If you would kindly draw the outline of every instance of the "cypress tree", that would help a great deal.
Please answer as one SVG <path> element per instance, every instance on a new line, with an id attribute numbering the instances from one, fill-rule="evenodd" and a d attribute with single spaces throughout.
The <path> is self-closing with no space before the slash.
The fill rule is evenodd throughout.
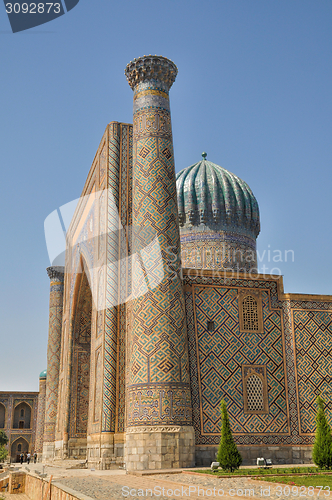
<path id="1" fill-rule="evenodd" d="M 221 467 L 225 470 L 229 470 L 232 472 L 236 469 L 238 469 L 242 462 L 242 458 L 238 450 L 234 441 L 230 427 L 229 419 L 226 404 L 223 399 L 221 402 L 221 417 L 222 421 L 221 432 L 221 438 L 219 447 L 217 455 L 217 459 Z"/>
<path id="2" fill-rule="evenodd" d="M 319 395 L 316 400 L 318 406 L 318 410 L 316 416 L 316 431 L 312 457 L 314 462 L 319 468 L 324 469 L 330 469 L 332 466 L 332 439 L 330 426 L 326 418 L 324 410 L 325 406 L 325 402 Z"/>

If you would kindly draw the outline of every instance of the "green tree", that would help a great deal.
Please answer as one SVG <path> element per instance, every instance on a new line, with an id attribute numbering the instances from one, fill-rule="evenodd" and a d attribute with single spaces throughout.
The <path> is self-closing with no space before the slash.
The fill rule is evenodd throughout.
<path id="1" fill-rule="evenodd" d="M 221 432 L 221 438 L 219 447 L 217 455 L 217 459 L 221 467 L 225 470 L 229 470 L 232 472 L 236 469 L 238 469 L 242 462 L 242 458 L 238 450 L 234 441 L 230 427 L 229 419 L 226 404 L 223 399 L 221 402 L 221 417 L 222 421 Z"/>
<path id="2" fill-rule="evenodd" d="M 5 461 L 4 460 L 7 458 L 8 452 L 8 451 L 4 446 L 0 446 L 0 463 Z"/>
<path id="3" fill-rule="evenodd" d="M 320 468 L 325 469 L 330 469 L 332 466 L 332 441 L 331 430 L 330 426 L 327 421 L 324 410 L 325 406 L 325 402 L 319 395 L 316 400 L 318 406 L 318 410 L 316 416 L 316 429 L 315 440 L 313 450 L 313 460 L 316 465 Z"/>
<path id="4" fill-rule="evenodd" d="M 0 463 L 4 461 L 6 458 L 8 454 L 8 452 L 5 446 L 8 442 L 8 438 L 6 434 L 3 430 L 0 430 Z"/>
<path id="5" fill-rule="evenodd" d="M 4 446 L 7 445 L 8 442 L 8 438 L 6 434 L 3 430 L 0 430 L 0 446 Z"/>

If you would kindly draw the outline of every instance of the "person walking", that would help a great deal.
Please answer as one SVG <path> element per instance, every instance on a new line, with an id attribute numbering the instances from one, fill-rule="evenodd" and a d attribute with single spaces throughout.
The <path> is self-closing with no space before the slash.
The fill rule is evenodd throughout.
<path id="1" fill-rule="evenodd" d="M 22 452 L 20 455 L 20 460 L 21 466 L 23 464 L 24 456 Z"/>
<path id="2" fill-rule="evenodd" d="M 31 454 L 29 453 L 27 453 L 27 460 L 28 466 L 30 463 Z"/>
<path id="3" fill-rule="evenodd" d="M 34 452 L 33 456 L 34 460 L 35 465 L 37 461 L 37 454 L 38 453 Z"/>

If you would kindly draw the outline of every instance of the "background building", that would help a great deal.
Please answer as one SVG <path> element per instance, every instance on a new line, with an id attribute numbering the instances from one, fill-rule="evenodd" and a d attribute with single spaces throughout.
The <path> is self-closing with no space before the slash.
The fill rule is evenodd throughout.
<path id="1" fill-rule="evenodd" d="M 4 430 L 9 440 L 7 447 L 9 454 L 8 458 L 13 462 L 19 461 L 19 455 L 28 453 L 33 454 L 35 451 L 37 425 L 38 403 L 38 392 L 24 392 L 26 393 L 14 392 L 8 393 L 4 392 L 0 392 L 0 429 Z"/>

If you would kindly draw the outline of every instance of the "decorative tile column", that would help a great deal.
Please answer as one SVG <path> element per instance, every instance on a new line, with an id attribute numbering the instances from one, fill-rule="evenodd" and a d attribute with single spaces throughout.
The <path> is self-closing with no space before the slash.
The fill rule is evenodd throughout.
<path id="1" fill-rule="evenodd" d="M 163 57 L 145 56 L 128 63 L 125 72 L 128 82 L 134 92 L 133 141 L 133 278 L 132 329 L 129 333 L 128 344 L 128 365 L 126 447 L 125 458 L 127 470 L 153 469 L 194 466 L 194 436 L 191 407 L 188 352 L 184 298 L 181 278 L 180 245 L 169 96 L 169 90 L 177 75 L 177 68 L 173 62 Z"/>
<path id="2" fill-rule="evenodd" d="M 50 279 L 50 296 L 49 319 L 49 330 L 47 356 L 46 398 L 45 409 L 44 444 L 43 445 L 43 459 L 54 458 L 54 445 L 58 398 L 59 371 L 60 359 L 61 338 L 63 305 L 64 277 L 64 267 L 60 266 L 47 267 L 47 272 Z"/>
<path id="3" fill-rule="evenodd" d="M 34 452 L 38 453 L 38 459 L 42 455 L 43 449 L 43 437 L 45 421 L 45 414 L 46 392 L 46 379 L 47 373 L 45 369 L 39 376 L 39 387 L 38 404 L 38 408 L 36 430 L 35 447 Z"/>

